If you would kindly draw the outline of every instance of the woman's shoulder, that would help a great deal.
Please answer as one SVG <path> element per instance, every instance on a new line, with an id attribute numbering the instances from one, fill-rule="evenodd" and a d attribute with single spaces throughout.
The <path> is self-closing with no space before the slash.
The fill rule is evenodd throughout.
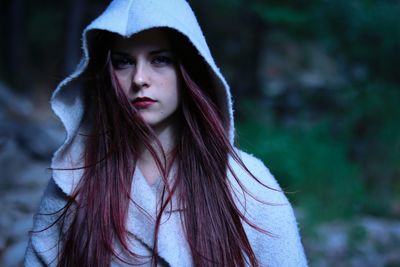
<path id="1" fill-rule="evenodd" d="M 253 155 L 249 153 L 242 150 L 235 148 L 236 153 L 249 171 L 255 174 L 267 175 L 268 176 L 274 180 L 272 175 L 269 170 L 264 163 L 260 159 Z M 243 167 L 238 164 L 232 156 L 230 159 L 230 163 L 235 162 L 233 165 L 236 168 L 242 169 L 246 171 Z"/>
<path id="2" fill-rule="evenodd" d="M 250 154 L 237 149 L 236 151 L 244 165 L 243 167 L 231 157 L 230 164 L 235 175 L 231 174 L 230 179 L 234 189 L 234 194 L 237 201 L 237 206 L 251 223 L 254 223 L 258 227 L 270 233 L 270 235 L 263 234 L 249 225 L 245 223 L 244 227 L 254 251 L 260 260 L 261 265 L 274 266 L 307 266 L 307 263 L 301 242 L 297 224 L 292 207 L 285 194 L 274 177 L 261 160 Z"/>
<path id="3" fill-rule="evenodd" d="M 252 193 L 256 195 L 260 195 L 264 198 L 268 198 L 268 202 L 272 200 L 287 203 L 287 199 L 284 194 L 279 184 L 266 165 L 259 159 L 253 155 L 238 149 L 235 150 L 240 159 L 243 164 L 243 166 L 232 157 L 230 159 L 230 165 L 237 179 L 237 183 L 241 184 L 248 190 Z"/>
<path id="4" fill-rule="evenodd" d="M 53 266 L 57 256 L 58 244 L 60 236 L 60 231 L 63 221 L 58 219 L 63 212 L 68 200 L 67 196 L 54 181 L 52 178 L 51 178 L 43 195 L 37 212 L 34 216 L 33 221 L 33 227 L 30 233 L 30 237 L 25 257 L 25 266 Z"/>
<path id="5" fill-rule="evenodd" d="M 242 202 L 244 201 L 248 207 L 252 212 L 256 211 L 256 214 L 267 212 L 269 217 L 275 215 L 279 217 L 286 215 L 291 217 L 292 209 L 288 199 L 285 194 L 285 190 L 281 188 L 274 176 L 267 167 L 261 160 L 254 156 L 238 149 L 237 148 L 236 152 L 240 160 L 238 161 L 232 156 L 230 160 L 230 169 L 231 171 L 228 176 L 238 199 Z"/>

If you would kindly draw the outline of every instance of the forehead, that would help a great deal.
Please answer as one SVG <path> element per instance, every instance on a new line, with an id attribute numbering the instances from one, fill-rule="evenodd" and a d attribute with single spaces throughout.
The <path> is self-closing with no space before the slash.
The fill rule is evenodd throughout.
<path id="1" fill-rule="evenodd" d="M 150 30 L 142 31 L 128 38 L 121 37 L 119 36 L 114 40 L 113 45 L 113 50 L 130 51 L 140 49 L 153 49 L 157 48 L 157 49 L 161 48 L 168 49 L 170 48 L 170 43 L 168 39 L 167 34 L 165 30 L 159 29 L 152 29 Z"/>

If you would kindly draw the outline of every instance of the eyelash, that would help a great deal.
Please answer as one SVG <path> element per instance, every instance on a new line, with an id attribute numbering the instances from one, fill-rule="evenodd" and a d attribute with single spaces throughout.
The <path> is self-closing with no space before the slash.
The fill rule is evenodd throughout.
<path id="1" fill-rule="evenodd" d="M 128 58 L 114 58 L 110 60 L 113 66 L 116 70 L 125 69 L 129 67 L 128 65 L 132 65 L 134 64 L 133 60 L 132 60 Z"/>
<path id="2" fill-rule="evenodd" d="M 167 56 L 156 56 L 152 61 L 153 64 L 158 64 L 156 65 L 162 64 L 162 65 L 166 64 L 165 65 L 173 63 L 173 59 L 171 57 Z"/>
<path id="3" fill-rule="evenodd" d="M 130 66 L 135 64 L 134 60 L 128 57 L 122 57 L 120 58 L 113 58 L 112 57 L 111 62 L 113 66 L 116 70 L 126 69 Z M 163 66 L 172 64 L 174 61 L 172 57 L 168 56 L 163 56 L 159 55 L 161 56 L 156 56 L 151 60 L 151 64 L 153 64 L 157 66 Z"/>

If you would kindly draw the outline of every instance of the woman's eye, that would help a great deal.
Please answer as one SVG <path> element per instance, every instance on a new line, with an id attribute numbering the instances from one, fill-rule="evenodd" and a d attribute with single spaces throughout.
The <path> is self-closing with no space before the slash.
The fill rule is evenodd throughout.
<path id="1" fill-rule="evenodd" d="M 166 56 L 158 56 L 156 57 L 155 57 L 152 61 L 153 64 L 158 65 L 162 65 L 160 66 L 172 64 L 173 62 L 173 61 L 172 57 Z"/>
<path id="2" fill-rule="evenodd" d="M 112 64 L 114 68 L 118 70 L 119 69 L 124 69 L 129 67 L 135 63 L 130 59 L 128 58 L 112 58 Z"/>

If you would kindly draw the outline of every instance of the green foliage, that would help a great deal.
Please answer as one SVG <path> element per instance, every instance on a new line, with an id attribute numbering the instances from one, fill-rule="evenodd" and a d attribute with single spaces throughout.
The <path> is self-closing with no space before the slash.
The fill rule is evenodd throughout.
<path id="1" fill-rule="evenodd" d="M 351 249 L 351 251 L 357 251 L 357 246 L 359 246 L 359 244 L 367 240 L 368 236 L 368 233 L 366 229 L 362 226 L 355 224 L 348 230 L 350 230 L 348 234 L 348 245 Z"/>
<path id="2" fill-rule="evenodd" d="M 215 1 L 220 8 L 229 9 L 236 9 L 240 7 L 243 3 L 243 1 L 241 0 L 219 0 Z"/>
<path id="3" fill-rule="evenodd" d="M 306 220 L 317 221 L 338 218 L 348 218 L 361 212 L 375 215 L 398 216 L 392 213 L 390 204 L 393 199 L 399 196 L 400 189 L 398 179 L 400 171 L 400 130 L 398 101 L 400 97 L 400 91 L 397 86 L 373 85 L 343 89 L 336 91 L 331 101 L 340 101 L 342 105 L 328 112 L 315 121 L 308 121 L 305 116 L 298 116 L 296 123 L 291 126 L 286 126 L 277 121 L 274 116 L 261 114 L 273 114 L 273 110 L 253 103 L 240 106 L 241 114 L 246 114 L 238 123 L 238 132 L 241 148 L 260 157 L 271 170 L 285 190 L 289 191 L 288 197 L 296 204 L 304 208 L 306 212 Z M 305 105 L 303 112 L 309 112 L 310 107 Z"/>
<path id="4" fill-rule="evenodd" d="M 344 126 L 357 148 L 354 158 L 362 168 L 367 189 L 370 193 L 370 197 L 367 200 L 366 211 L 376 215 L 385 215 L 390 212 L 391 202 L 400 195 L 400 185 L 399 181 L 400 169 L 400 109 L 398 104 L 400 97 L 400 90 L 399 86 L 391 86 L 380 84 L 373 84 L 358 88 L 357 92 L 350 99 L 348 107 L 342 111 L 342 115 L 346 118 Z"/>
<path id="5" fill-rule="evenodd" d="M 333 52 L 340 53 L 347 56 L 349 60 L 364 64 L 369 67 L 371 79 L 375 79 L 395 81 L 399 81 L 398 63 L 400 59 L 398 51 L 400 44 L 400 4 L 392 1 L 373 1 L 357 0 L 353 1 L 341 0 L 335 1 L 320 1 L 319 5 L 316 5 L 311 8 L 310 13 L 312 23 L 306 26 L 312 31 L 315 37 L 325 42 L 332 48 Z"/>
<path id="6" fill-rule="evenodd" d="M 27 24 L 28 28 L 29 39 L 31 43 L 35 48 L 46 47 L 56 44 L 60 41 L 63 37 L 64 32 L 60 30 L 63 26 L 63 18 L 65 16 L 62 10 L 58 10 L 53 8 L 48 7 L 37 10 L 30 16 Z M 48 27 L 50 23 L 53 27 Z"/>
<path id="7" fill-rule="evenodd" d="M 298 27 L 304 26 L 307 21 L 308 23 L 309 18 L 305 12 L 300 12 L 292 7 L 288 6 L 270 6 L 264 3 L 256 3 L 251 6 L 252 10 L 265 21 L 277 25 L 292 26 L 296 25 Z"/>
<path id="8" fill-rule="evenodd" d="M 324 1 L 273 1 L 257 1 L 253 0 L 242 4 L 247 7 L 262 20 L 269 29 L 279 29 L 301 39 L 317 39 L 325 43 L 327 47 L 331 49 L 333 53 L 337 53 L 347 57 L 351 61 L 367 65 L 371 79 L 400 81 L 398 68 L 400 43 L 400 4 L 392 1 L 357 0 L 351 1 L 346 0 Z"/>
<path id="9" fill-rule="evenodd" d="M 308 129 L 297 129 L 268 125 L 259 120 L 249 120 L 239 123 L 238 128 L 241 143 L 244 149 L 253 153 L 261 158 L 271 170 L 286 191 L 293 192 L 287 195 L 297 204 L 305 207 L 310 216 L 316 219 L 329 219 L 348 216 L 359 210 L 361 201 L 364 195 L 364 189 L 357 166 L 348 161 L 346 157 L 345 145 L 337 141 L 330 135 L 327 123 L 322 122 Z M 248 144 L 247 140 L 251 140 L 252 144 Z"/>

